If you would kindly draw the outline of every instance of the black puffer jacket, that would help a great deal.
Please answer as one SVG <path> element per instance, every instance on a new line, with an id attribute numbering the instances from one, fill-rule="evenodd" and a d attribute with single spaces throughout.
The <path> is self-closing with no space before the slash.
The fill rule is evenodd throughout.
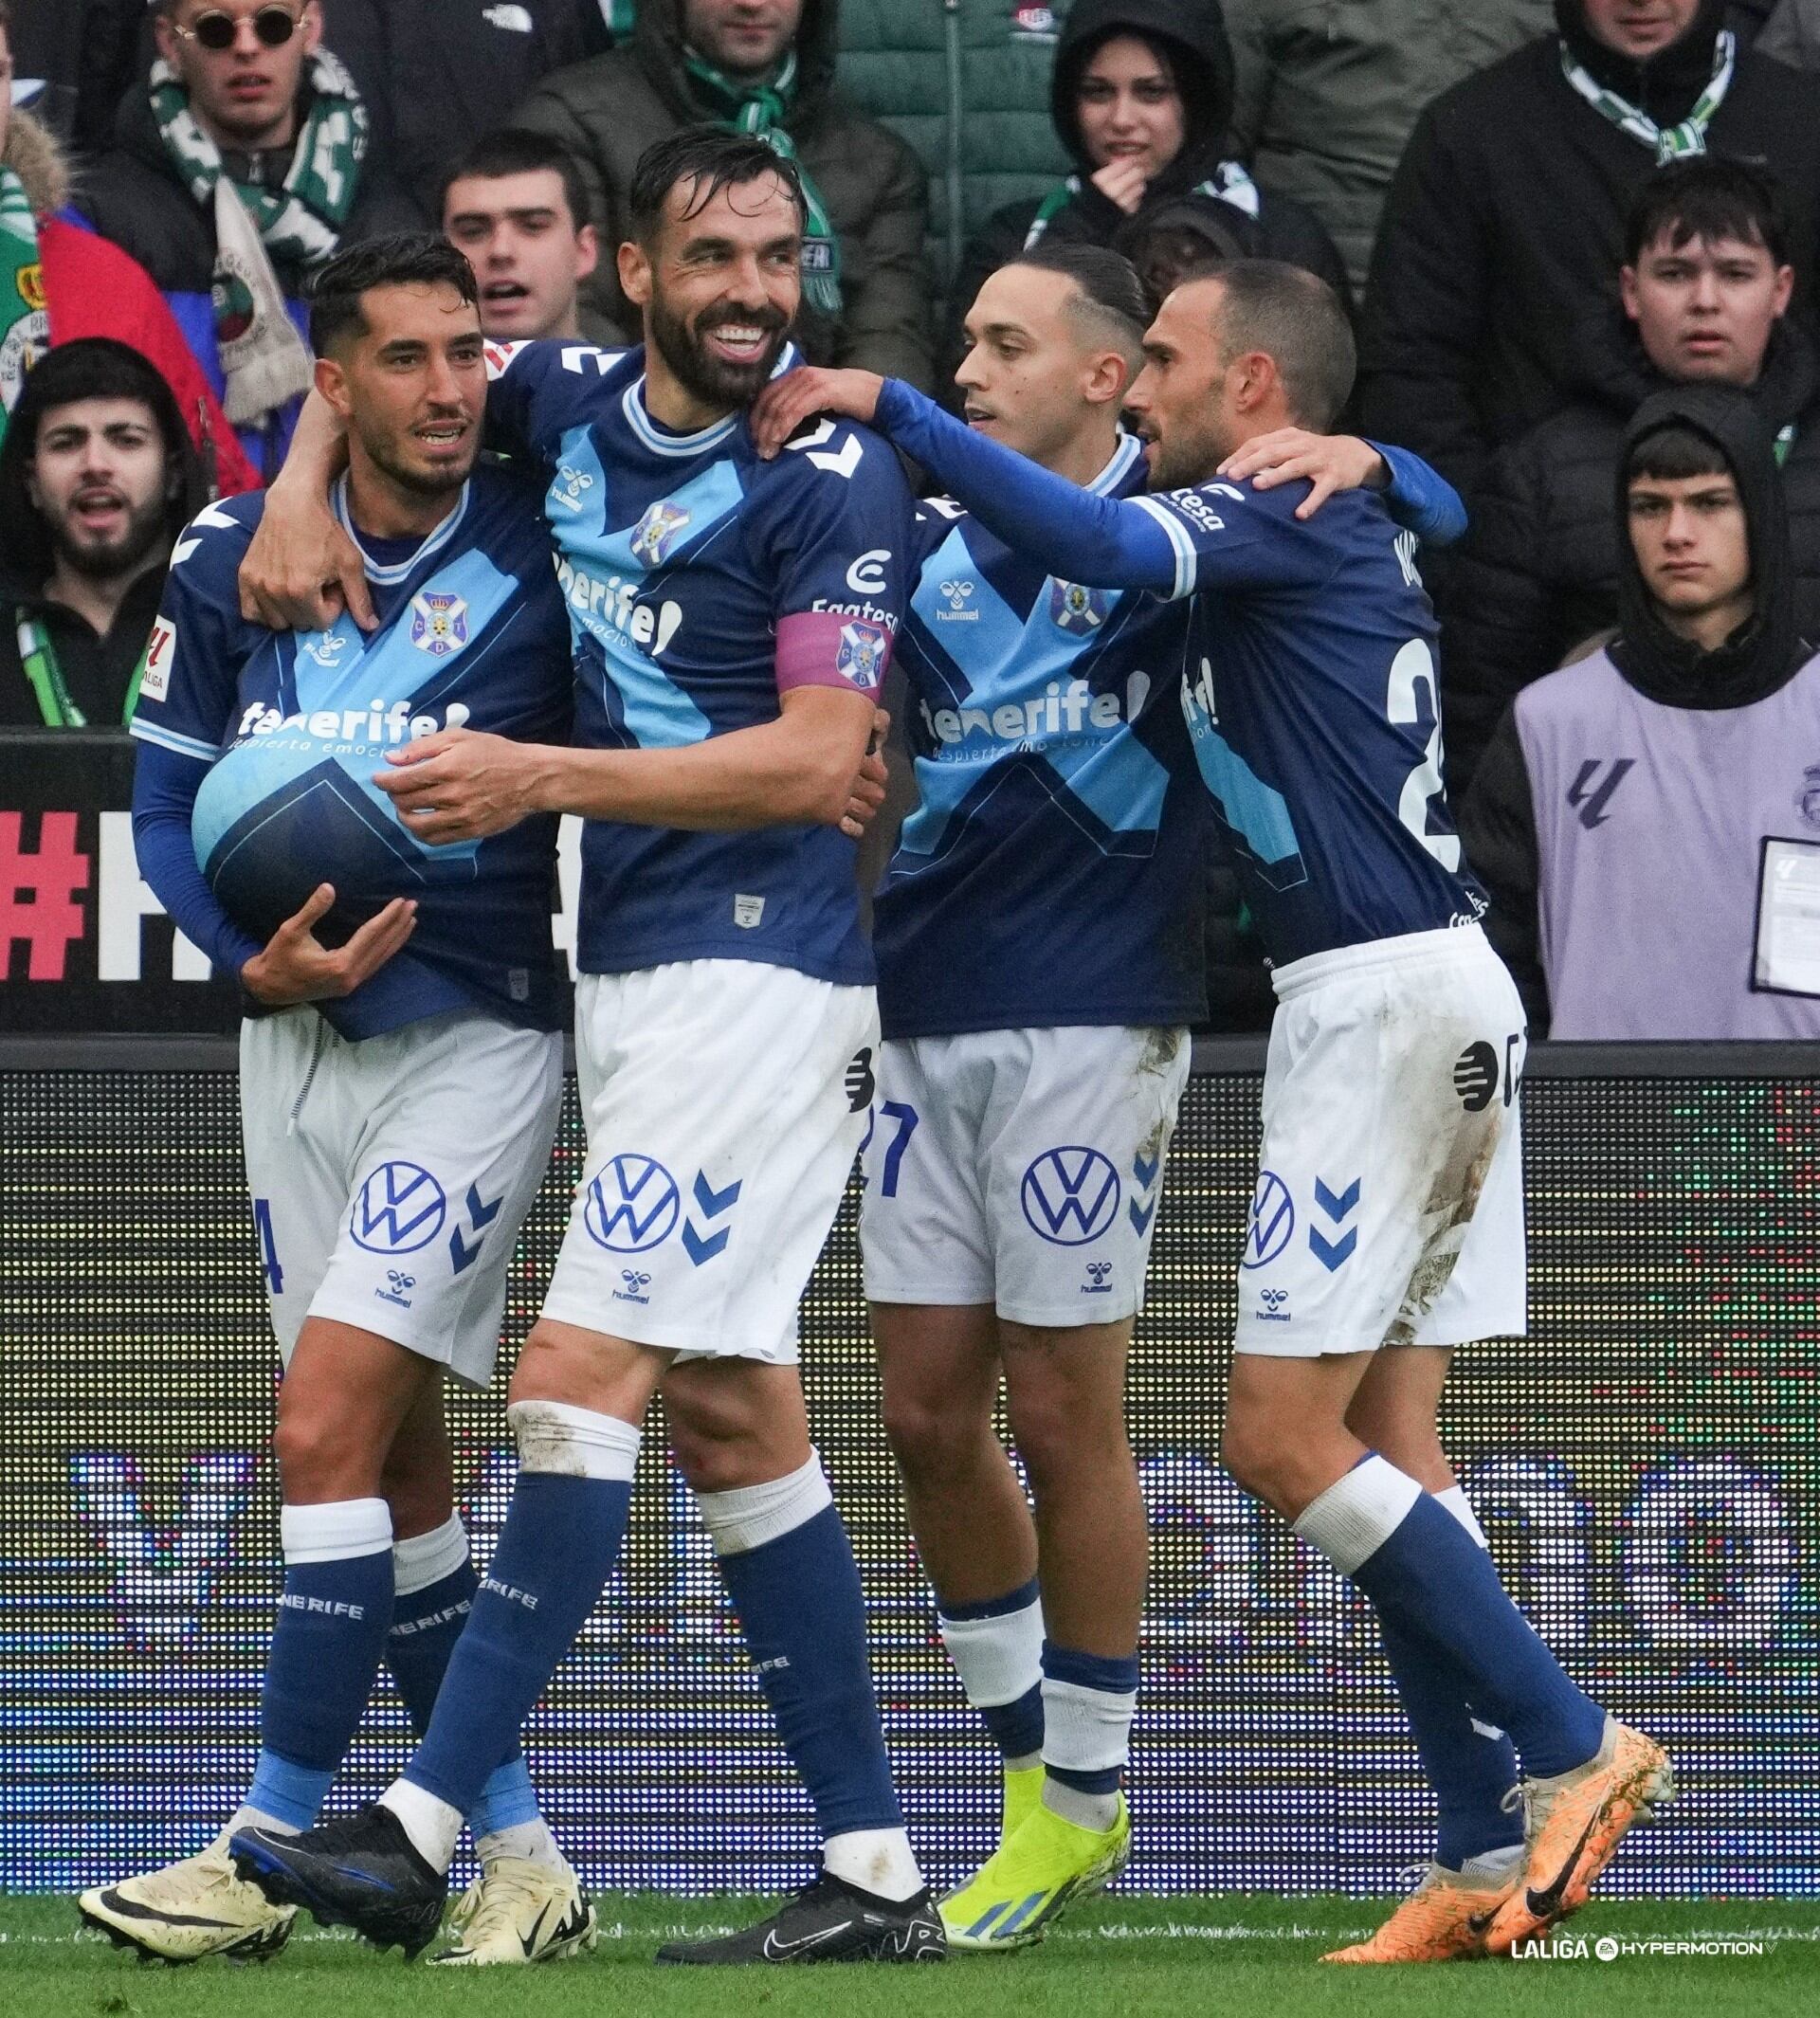
<path id="1" fill-rule="evenodd" d="M 1051 83 L 1051 116 L 1058 135 L 1077 169 L 1082 190 L 1046 227 L 1052 236 L 1109 245 L 1152 207 L 1172 203 L 1215 174 L 1227 151 L 1235 79 L 1232 52 L 1217 0 L 1075 0 L 1057 49 Z M 1186 136 L 1179 154 L 1149 187 L 1137 220 L 1131 220 L 1089 181 L 1095 168 L 1083 144 L 1076 109 L 1079 75 L 1099 45 L 1119 30 L 1138 34 L 1168 48 L 1184 100 Z M 1262 187 L 1256 227 L 1247 230 L 1256 256 L 1282 260 L 1317 272 L 1351 302 L 1343 261 L 1323 226 L 1308 207 Z M 1000 209 L 969 245 L 956 283 L 954 307 L 957 323 L 987 276 L 1023 250 L 1041 204 L 1025 201 Z"/>
<path id="2" fill-rule="evenodd" d="M 1524 685 L 1557 666 L 1571 647 L 1616 623 L 1620 529 L 1611 506 L 1612 484 L 1628 425 L 1644 399 L 1669 389 L 1620 315 L 1584 339 L 1592 364 L 1580 399 L 1496 455 L 1476 502 L 1471 534 L 1449 566 L 1443 603 L 1445 710 L 1450 791 L 1463 791 L 1507 705 Z M 1805 334 L 1786 322 L 1778 327 L 1749 401 L 1772 435 L 1793 424 L 1794 434 L 1783 452 L 1782 480 L 1793 538 L 1795 617 L 1806 634 L 1820 637 L 1820 357 Z"/>
<path id="3" fill-rule="evenodd" d="M 1653 150 L 1623 133 L 1575 93 L 1561 73 L 1559 38 L 1548 35 L 1445 93 L 1423 113 L 1396 172 L 1373 262 L 1361 342 L 1364 431 L 1422 452 L 1473 502 L 1491 453 L 1557 409 L 1586 371 L 1574 342 L 1590 313 L 1616 304 L 1624 215 L 1655 166 Z M 1741 51 L 1728 94 L 1707 128 L 1711 150 L 1763 163 L 1780 179 L 1791 209 L 1793 264 L 1811 289 L 1820 188 L 1820 124 L 1811 81 L 1769 59 Z M 1723 0 L 1704 0 L 1682 38 L 1644 65 L 1624 61 L 1588 35 L 1580 0 L 1556 0 L 1557 22 L 1590 72 L 1665 125 L 1685 118 L 1711 78 Z"/>

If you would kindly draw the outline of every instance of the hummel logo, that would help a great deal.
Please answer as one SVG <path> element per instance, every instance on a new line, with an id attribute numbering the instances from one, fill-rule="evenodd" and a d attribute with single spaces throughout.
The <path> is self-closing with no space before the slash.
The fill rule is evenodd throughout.
<path id="1" fill-rule="evenodd" d="M 851 1930 L 853 1923 L 849 1918 L 792 1941 L 781 1941 L 774 1930 L 767 1933 L 762 1951 L 768 1958 L 782 1959 L 818 1946 Z"/>

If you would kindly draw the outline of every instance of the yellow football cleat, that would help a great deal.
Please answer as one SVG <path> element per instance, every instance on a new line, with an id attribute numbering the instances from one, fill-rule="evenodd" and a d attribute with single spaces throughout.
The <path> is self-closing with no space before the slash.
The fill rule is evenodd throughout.
<path id="1" fill-rule="evenodd" d="M 1045 1773 L 1041 1763 L 1032 1767 L 1014 1770 L 1006 1767 L 1003 1772 L 1003 1790 L 999 1844 L 1002 1847 L 1041 1802 Z"/>
<path id="2" fill-rule="evenodd" d="M 447 1929 L 453 1943 L 429 1958 L 432 1964 L 449 1966 L 519 1965 L 560 1960 L 593 1951 L 597 1942 L 597 1919 L 572 1869 L 501 1856 L 485 1864 L 480 1877 L 465 1892 L 452 1913 Z"/>
<path id="3" fill-rule="evenodd" d="M 82 1892 L 77 1904 L 82 1919 L 145 1958 L 186 1964 L 218 1954 L 236 1960 L 267 1960 L 286 1944 L 297 1908 L 272 1904 L 255 1885 L 240 1877 L 228 1859 L 226 1831 L 199 1854 L 114 1885 Z"/>
<path id="4" fill-rule="evenodd" d="M 1506 1954 L 1520 1941 L 1542 1932 L 1585 1905 L 1593 1882 L 1610 1863 L 1620 1842 L 1632 1825 L 1649 1820 L 1674 1798 L 1674 1771 L 1663 1747 L 1644 1734 L 1608 1718 L 1601 1750 L 1587 1765 L 1555 1778 L 1524 1780 L 1521 1790 L 1527 1812 L 1527 1860 L 1522 1879 L 1498 1912 L 1485 1938 L 1488 1953 Z"/>
<path id="5" fill-rule="evenodd" d="M 1484 1953 L 1486 1936 L 1497 1912 L 1519 1883 L 1521 1871 L 1504 1883 L 1488 1886 L 1466 1880 L 1461 1874 L 1433 1863 L 1420 1886 L 1398 1905 L 1388 1920 L 1364 1941 L 1322 1955 L 1321 1962 L 1347 1964 L 1442 1962 L 1478 1957 Z"/>
<path id="6" fill-rule="evenodd" d="M 1130 1855 L 1130 1815 L 1121 1794 L 1115 1822 L 1103 1832 L 1079 1827 L 1038 1801 L 973 1879 L 941 1901 L 939 1909 L 951 1948 L 1003 1953 L 1037 1942 L 1069 1903 L 1103 1888 L 1122 1869 Z"/>

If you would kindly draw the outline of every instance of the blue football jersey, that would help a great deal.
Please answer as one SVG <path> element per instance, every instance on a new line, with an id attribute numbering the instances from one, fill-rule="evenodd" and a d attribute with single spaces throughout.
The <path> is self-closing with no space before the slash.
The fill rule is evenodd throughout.
<path id="1" fill-rule="evenodd" d="M 552 341 L 489 346 L 489 427 L 505 445 L 538 456 L 552 474 L 543 504 L 575 645 L 577 743 L 605 748 L 677 748 L 778 718 L 781 689 L 809 682 L 873 695 L 882 685 L 913 573 L 913 504 L 895 452 L 868 429 L 826 421 L 768 463 L 757 458 L 743 413 L 684 437 L 653 422 L 643 401 L 643 351 L 611 353 Z M 735 958 L 786 966 L 833 983 L 869 983 L 874 968 L 860 924 L 854 844 L 831 827 L 792 826 L 721 834 L 590 821 L 585 827 L 577 959 L 586 972 L 616 973 L 692 958 Z"/>
<path id="2" fill-rule="evenodd" d="M 1435 620 L 1415 564 L 1416 536 L 1396 527 L 1378 496 L 1360 490 L 1335 495 L 1305 523 L 1293 517 L 1306 484 L 1256 491 L 1247 483 L 1213 482 L 1134 500 L 1165 529 L 1175 554 L 1174 607 L 1182 612 L 1185 662 L 1180 703 L 1216 821 L 1235 849 L 1246 892 L 1275 966 L 1321 951 L 1475 920 L 1487 901 L 1466 868 L 1444 791 Z"/>
<path id="3" fill-rule="evenodd" d="M 391 747 L 456 725 L 532 741 L 567 742 L 572 712 L 570 638 L 535 487 L 494 467 L 480 466 L 444 524 L 423 540 L 373 540 L 348 520 L 344 478 L 334 500 L 338 517 L 364 547 L 379 627 L 368 636 L 345 614 L 327 631 L 277 634 L 240 617 L 237 572 L 264 506 L 259 494 L 206 507 L 177 543 L 131 729 L 136 736 L 207 765 L 191 825 L 197 864 L 228 916 L 263 942 L 326 880 L 337 899 L 318 936 L 336 944 L 394 896 L 418 900 L 416 929 L 405 948 L 351 995 L 318 1006 L 342 1035 L 361 1039 L 453 1008 L 479 1008 L 528 1027 L 560 1027 L 563 994 L 551 935 L 556 823 L 538 816 L 489 839 L 429 846 L 410 832 L 373 779 Z"/>
<path id="4" fill-rule="evenodd" d="M 1202 853 L 1205 808 L 1177 697 L 1184 662 L 1179 612 L 1151 595 L 1083 588 L 1050 576 L 947 500 L 929 500 L 918 513 L 922 562 L 899 647 L 910 692 L 906 727 L 919 793 L 875 903 L 874 937 L 883 1033 L 897 1038 L 1032 1026 L 1184 1024 L 1204 1016 Z M 1143 487 L 1141 445 L 1127 436 L 1091 489 L 1126 496 Z"/>

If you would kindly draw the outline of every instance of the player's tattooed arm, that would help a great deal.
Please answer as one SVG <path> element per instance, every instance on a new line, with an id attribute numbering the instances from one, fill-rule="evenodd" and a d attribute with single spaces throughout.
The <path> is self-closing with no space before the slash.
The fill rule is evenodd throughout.
<path id="1" fill-rule="evenodd" d="M 313 390 L 305 400 L 284 466 L 267 490 L 264 514 L 239 573 L 242 616 L 269 629 L 327 629 L 345 609 L 364 630 L 373 630 L 376 621 L 361 553 L 327 507 L 329 489 L 348 461 L 344 426 L 320 393 Z"/>
<path id="2" fill-rule="evenodd" d="M 773 826 L 830 825 L 857 839 L 883 805 L 887 778 L 882 749 L 889 718 L 858 696 L 823 687 L 803 687 L 781 696 L 779 718 L 679 748 L 614 751 L 545 747 L 462 730 L 446 730 L 388 753 L 389 767 L 373 781 L 393 799 L 403 824 L 427 844 L 439 845 L 495 834 L 535 813 L 556 813 L 698 831 L 738 831 Z"/>

